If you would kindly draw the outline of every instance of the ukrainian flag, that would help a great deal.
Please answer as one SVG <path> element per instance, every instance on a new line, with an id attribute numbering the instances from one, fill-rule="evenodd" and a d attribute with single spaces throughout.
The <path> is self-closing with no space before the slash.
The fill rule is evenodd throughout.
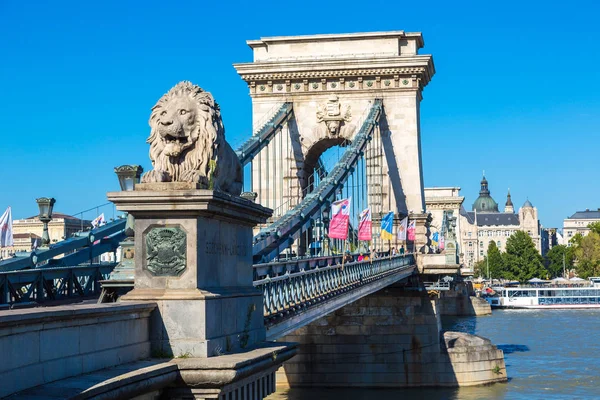
<path id="1" fill-rule="evenodd" d="M 439 236 L 438 232 L 435 232 L 432 237 L 431 241 L 433 246 L 438 246 L 439 240 Z"/>
<path id="2" fill-rule="evenodd" d="M 393 233 L 393 225 L 394 213 L 395 212 L 391 211 L 383 217 L 381 223 L 381 231 L 380 236 L 382 240 L 393 240 L 394 238 L 392 231 Z"/>

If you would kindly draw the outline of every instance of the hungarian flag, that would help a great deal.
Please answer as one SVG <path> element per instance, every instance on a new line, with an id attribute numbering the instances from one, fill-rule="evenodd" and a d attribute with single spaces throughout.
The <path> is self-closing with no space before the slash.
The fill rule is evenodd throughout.
<path id="1" fill-rule="evenodd" d="M 358 240 L 367 241 L 372 241 L 372 220 L 371 211 L 370 207 L 361 212 L 360 216 L 360 220 L 358 230 Z"/>
<path id="2" fill-rule="evenodd" d="M 398 240 L 405 241 L 406 241 L 407 237 L 408 217 L 404 217 L 406 218 L 402 219 L 398 228 L 397 234 Z"/>
<path id="3" fill-rule="evenodd" d="M 408 225 L 407 231 L 408 235 L 408 240 L 412 241 L 416 240 L 415 239 L 416 221 L 411 221 Z"/>
<path id="4" fill-rule="evenodd" d="M 12 218 L 11 207 L 9 206 L 5 212 L 4 212 L 0 218 L 0 247 L 6 247 L 13 246 L 14 242 L 13 241 L 13 231 Z"/>
<path id="5" fill-rule="evenodd" d="M 380 236 L 382 240 L 393 240 L 393 221 L 394 213 L 395 212 L 391 211 L 383 217 L 381 223 L 381 231 Z"/>
<path id="6" fill-rule="evenodd" d="M 331 208 L 331 213 L 332 217 L 329 226 L 329 237 L 333 239 L 340 239 L 347 240 L 350 211 L 351 198 L 347 199 L 343 199 L 332 203 Z"/>

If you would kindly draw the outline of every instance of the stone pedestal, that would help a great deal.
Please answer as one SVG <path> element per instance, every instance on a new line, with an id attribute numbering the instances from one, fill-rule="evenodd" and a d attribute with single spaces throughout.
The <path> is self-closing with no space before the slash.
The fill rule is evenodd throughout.
<path id="1" fill-rule="evenodd" d="M 271 211 L 246 199 L 208 190 L 199 190 L 187 183 L 138 184 L 134 191 L 108 193 L 108 197 L 120 210 L 130 212 L 135 218 L 135 285 L 133 290 L 123 297 L 121 301 L 154 301 L 159 307 L 152 320 L 152 348 L 155 356 L 192 357 L 210 357 L 251 347 L 265 339 L 262 308 L 262 294 L 253 288 L 252 259 L 252 227 L 269 218 Z"/>

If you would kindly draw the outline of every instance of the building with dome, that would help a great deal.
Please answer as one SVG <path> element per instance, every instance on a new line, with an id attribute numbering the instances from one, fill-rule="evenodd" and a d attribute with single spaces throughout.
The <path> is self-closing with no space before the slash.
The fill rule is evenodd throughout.
<path id="1" fill-rule="evenodd" d="M 494 241 L 501 251 L 506 251 L 506 240 L 517 230 L 526 231 L 530 236 L 541 254 L 541 227 L 537 209 L 528 199 L 516 213 L 509 189 L 503 211 L 499 210 L 498 203 L 492 198 L 488 182 L 484 175 L 482 180 L 479 196 L 472 205 L 471 211 L 466 211 L 464 207 L 460 207 L 458 226 L 460 262 L 467 268 L 473 268 L 476 262 L 484 259 L 490 242 Z"/>

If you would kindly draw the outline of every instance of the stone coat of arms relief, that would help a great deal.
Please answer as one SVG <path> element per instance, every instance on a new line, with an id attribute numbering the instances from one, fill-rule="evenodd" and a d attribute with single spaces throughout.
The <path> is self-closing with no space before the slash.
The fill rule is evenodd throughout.
<path id="1" fill-rule="evenodd" d="M 186 233 L 179 228 L 153 228 L 146 236 L 146 269 L 155 276 L 178 276 L 186 269 Z"/>
<path id="2" fill-rule="evenodd" d="M 343 106 L 343 111 L 337 95 L 332 94 L 327 101 L 319 105 L 316 112 L 317 120 L 319 124 L 318 129 L 321 129 L 321 138 L 327 137 L 328 138 L 343 138 L 350 139 L 354 129 L 354 126 L 349 124 L 352 119 L 351 109 L 349 105 Z M 323 128 L 326 132 L 322 132 Z"/>

